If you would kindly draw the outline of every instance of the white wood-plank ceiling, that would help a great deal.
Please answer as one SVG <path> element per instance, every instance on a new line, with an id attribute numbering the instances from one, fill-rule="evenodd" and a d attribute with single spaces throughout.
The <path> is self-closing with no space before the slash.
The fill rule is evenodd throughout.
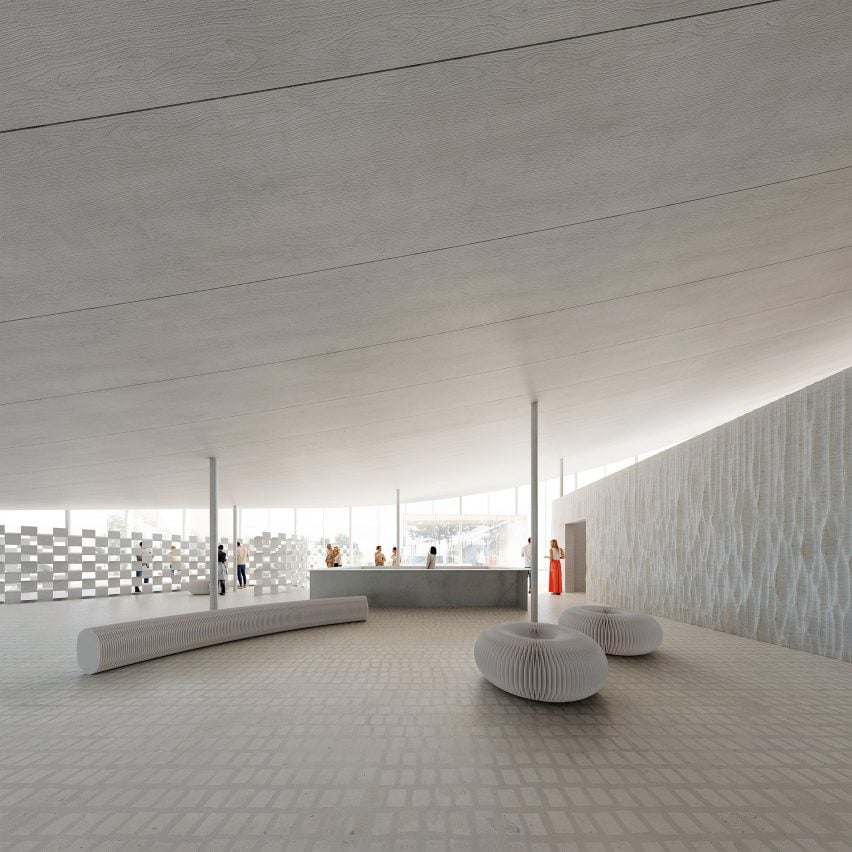
<path id="1" fill-rule="evenodd" d="M 389 502 L 398 486 L 406 499 L 474 492 L 523 482 L 528 474 L 529 401 L 540 399 L 542 475 L 554 476 L 561 456 L 576 470 L 680 441 L 852 364 L 852 5 L 844 0 L 517 2 L 248 2 L 228 5 L 210 0 L 92 3 L 49 0 L 3 6 L 0 30 L 0 211 L 0 507 L 192 506 L 206 502 L 206 456 L 220 458 L 222 502 L 244 505 L 338 505 Z"/>

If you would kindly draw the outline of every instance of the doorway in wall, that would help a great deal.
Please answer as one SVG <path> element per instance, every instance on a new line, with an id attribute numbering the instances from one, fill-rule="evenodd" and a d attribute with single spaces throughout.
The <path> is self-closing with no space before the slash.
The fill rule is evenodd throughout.
<path id="1" fill-rule="evenodd" d="M 586 592 L 586 520 L 565 524 L 565 592 Z"/>

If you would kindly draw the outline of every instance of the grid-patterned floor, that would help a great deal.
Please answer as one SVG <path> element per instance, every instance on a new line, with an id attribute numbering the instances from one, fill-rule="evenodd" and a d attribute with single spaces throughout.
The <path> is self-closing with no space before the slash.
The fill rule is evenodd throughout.
<path id="1" fill-rule="evenodd" d="M 662 649 L 647 658 L 610 659 L 610 675 L 600 694 L 580 703 L 556 706 L 531 703 L 499 692 L 481 678 L 472 660 L 472 644 L 486 624 L 520 618 L 516 610 L 373 610 L 369 622 L 284 634 L 201 650 L 87 678 L 76 669 L 75 637 L 81 626 L 207 606 L 205 600 L 180 594 L 0 607 L 0 849 L 38 849 L 513 850 L 852 850 L 852 668 L 848 664 L 666 621 Z M 544 597 L 542 619 L 552 620 L 579 596 Z M 246 592 L 227 595 L 225 604 L 254 603 Z"/>

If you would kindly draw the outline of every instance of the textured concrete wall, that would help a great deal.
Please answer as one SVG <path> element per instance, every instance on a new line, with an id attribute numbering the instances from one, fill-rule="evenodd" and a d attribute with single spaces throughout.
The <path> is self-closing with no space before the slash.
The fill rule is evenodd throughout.
<path id="1" fill-rule="evenodd" d="M 587 519 L 588 593 L 591 599 L 826 656 L 852 661 L 852 590 L 850 586 L 850 554 L 852 550 L 852 489 L 850 485 L 852 370 L 847 370 L 553 502 L 553 534 L 562 539 L 566 522 Z"/>

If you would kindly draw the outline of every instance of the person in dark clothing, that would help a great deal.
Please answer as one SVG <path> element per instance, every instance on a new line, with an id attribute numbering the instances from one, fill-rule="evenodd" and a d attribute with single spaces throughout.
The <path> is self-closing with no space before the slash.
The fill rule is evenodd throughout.
<path id="1" fill-rule="evenodd" d="M 139 550 L 135 559 L 143 564 L 139 567 L 146 570 L 150 567 L 147 561 L 148 553 L 144 547 L 144 543 L 140 540 L 139 545 Z M 135 577 L 143 577 L 143 570 L 135 570 Z M 134 586 L 134 593 L 140 593 L 141 591 L 140 586 Z M 150 581 L 146 575 L 142 584 L 146 584 Z"/>
<path id="2" fill-rule="evenodd" d="M 142 543 L 140 540 L 139 545 L 139 550 L 136 556 L 136 561 L 142 562 Z M 142 571 L 140 570 L 135 570 L 135 577 L 142 577 Z M 137 585 L 138 586 L 134 586 L 134 593 L 141 593 L 141 588 Z"/>
<path id="3" fill-rule="evenodd" d="M 225 581 L 227 576 L 227 558 L 224 545 L 220 544 L 218 547 L 217 561 L 218 559 L 218 573 L 219 595 L 226 595 Z"/>

